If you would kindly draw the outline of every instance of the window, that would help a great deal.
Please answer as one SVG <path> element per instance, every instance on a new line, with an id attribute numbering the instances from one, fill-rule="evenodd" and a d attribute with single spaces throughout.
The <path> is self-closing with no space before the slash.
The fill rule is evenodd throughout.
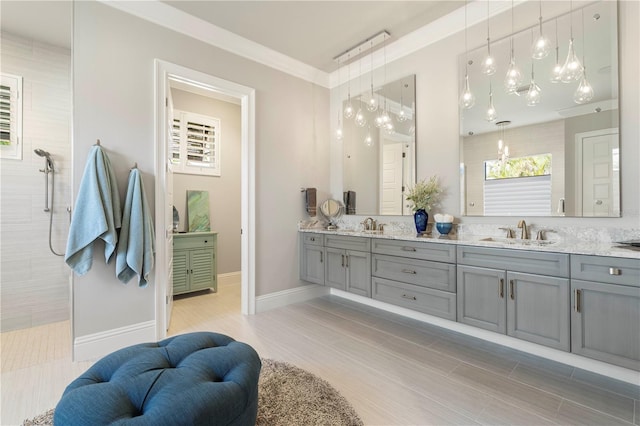
<path id="1" fill-rule="evenodd" d="M 22 77 L 5 74 L 1 74 L 0 89 L 0 158 L 7 159 L 22 159 Z"/>
<path id="2" fill-rule="evenodd" d="M 220 157 L 220 120 L 215 118 L 188 112 L 174 110 L 171 146 L 171 159 L 175 173 L 195 174 L 217 176 L 221 176 Z"/>

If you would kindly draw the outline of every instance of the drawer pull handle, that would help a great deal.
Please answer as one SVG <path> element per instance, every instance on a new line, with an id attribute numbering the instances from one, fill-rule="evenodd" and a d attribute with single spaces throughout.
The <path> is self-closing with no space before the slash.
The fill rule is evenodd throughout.
<path id="1" fill-rule="evenodd" d="M 510 280 L 510 299 L 513 300 L 514 300 L 514 289 L 515 283 L 514 285 L 514 280 Z"/>
<path id="2" fill-rule="evenodd" d="M 414 270 L 403 269 L 402 272 L 408 274 L 416 274 L 416 271 Z"/>
<path id="3" fill-rule="evenodd" d="M 499 281 L 499 294 L 500 298 L 504 298 L 504 280 L 502 277 Z"/>
<path id="4" fill-rule="evenodd" d="M 575 291 L 575 311 L 579 313 L 580 311 L 581 313 L 581 290 L 577 289 Z"/>
<path id="5" fill-rule="evenodd" d="M 315 241 L 315 237 L 311 237 L 310 240 L 311 241 Z"/>
<path id="6" fill-rule="evenodd" d="M 618 268 L 609 268 L 609 274 L 612 275 L 622 275 L 622 271 Z"/>
<path id="7" fill-rule="evenodd" d="M 348 269 L 349 265 L 349 255 L 346 255 L 345 258 L 345 265 Z"/>
<path id="8" fill-rule="evenodd" d="M 403 246 L 402 249 L 403 251 L 416 252 L 416 248 L 412 247 Z"/>
<path id="9" fill-rule="evenodd" d="M 323 263 L 323 253 L 321 250 L 320 255 L 320 263 Z"/>
<path id="10" fill-rule="evenodd" d="M 417 300 L 415 296 L 411 296 L 404 294 L 403 293 L 402 298 L 403 298 L 415 301 L 416 300 Z"/>
<path id="11" fill-rule="evenodd" d="M 342 263 L 341 261 L 341 266 L 344 267 L 345 265 L 345 256 L 343 255 L 341 255 Z"/>

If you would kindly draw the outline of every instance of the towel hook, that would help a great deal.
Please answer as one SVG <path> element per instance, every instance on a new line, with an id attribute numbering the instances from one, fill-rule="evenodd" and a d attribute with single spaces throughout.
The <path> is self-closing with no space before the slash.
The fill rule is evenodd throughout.
<path id="1" fill-rule="evenodd" d="M 133 169 L 137 169 L 138 167 L 137 162 L 134 162 L 134 164 L 132 168 Z"/>
<path id="2" fill-rule="evenodd" d="M 100 139 L 97 139 L 97 141 L 95 145 L 100 146 L 101 146 L 101 144 Z"/>

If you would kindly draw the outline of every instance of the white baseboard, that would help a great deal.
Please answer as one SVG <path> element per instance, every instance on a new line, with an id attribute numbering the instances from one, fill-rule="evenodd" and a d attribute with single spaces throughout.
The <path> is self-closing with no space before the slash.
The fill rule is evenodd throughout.
<path id="1" fill-rule="evenodd" d="M 221 286 L 233 284 L 240 284 L 241 282 L 241 271 L 235 271 L 237 272 L 232 272 L 220 274 L 217 275 L 218 285 Z"/>
<path id="2" fill-rule="evenodd" d="M 272 293 L 265 295 L 256 297 L 256 313 L 262 312 L 288 305 L 293 303 L 297 303 L 319 297 L 324 296 L 329 294 L 329 288 L 324 286 L 312 284 Z"/>
<path id="3" fill-rule="evenodd" d="M 124 347 L 140 343 L 156 341 L 156 322 L 152 320 L 119 328 L 84 336 L 79 337 L 74 340 L 74 361 L 87 361 L 100 358 L 114 351 Z"/>
<path id="4" fill-rule="evenodd" d="M 636 385 L 640 382 L 640 372 L 613 365 L 574 354 L 554 349 L 508 336 L 481 329 L 397 306 L 383 302 L 335 289 L 331 289 L 330 294 L 359 303 L 437 326 L 498 344 L 548 359 L 609 377 Z"/>

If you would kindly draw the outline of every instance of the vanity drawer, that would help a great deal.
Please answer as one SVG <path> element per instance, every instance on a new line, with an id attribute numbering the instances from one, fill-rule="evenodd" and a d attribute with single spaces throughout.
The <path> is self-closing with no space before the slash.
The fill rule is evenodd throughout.
<path id="1" fill-rule="evenodd" d="M 635 286 L 640 288 L 640 259 L 621 258 L 600 256 L 578 255 L 571 255 L 571 278 L 595 282 Z"/>
<path id="2" fill-rule="evenodd" d="M 380 254 L 405 257 L 409 258 L 451 263 L 456 263 L 456 251 L 454 245 L 411 241 L 394 240 L 390 239 L 376 239 L 372 240 L 372 252 Z"/>
<path id="3" fill-rule="evenodd" d="M 393 256 L 374 254 L 372 258 L 372 275 L 379 277 L 444 291 L 452 292 L 456 292 L 456 265 L 447 263 L 420 260 L 404 258 Z"/>
<path id="4" fill-rule="evenodd" d="M 512 271 L 560 277 L 569 277 L 569 254 L 542 252 L 512 249 L 499 249 L 479 247 L 463 246 L 458 246 L 457 251 L 458 264 L 489 268 L 500 269 Z"/>
<path id="5" fill-rule="evenodd" d="M 187 234 L 175 234 L 173 238 L 173 245 L 174 249 L 180 249 L 201 248 L 214 247 L 216 238 L 216 234 L 208 233 L 204 235 L 198 235 L 198 233 L 191 233 Z"/>
<path id="6" fill-rule="evenodd" d="M 456 317 L 456 294 L 427 288 L 410 284 L 403 283 L 376 277 L 372 277 L 372 298 L 378 300 L 432 315 L 455 321 Z"/>
<path id="7" fill-rule="evenodd" d="M 341 249 L 363 251 L 369 252 L 371 247 L 370 242 L 370 238 L 366 237 L 349 236 L 329 235 L 325 235 L 324 242 L 326 247 L 329 247 Z"/>
<path id="8" fill-rule="evenodd" d="M 310 233 L 303 233 L 303 244 L 310 245 L 323 246 L 324 244 L 324 237 L 322 234 Z"/>

